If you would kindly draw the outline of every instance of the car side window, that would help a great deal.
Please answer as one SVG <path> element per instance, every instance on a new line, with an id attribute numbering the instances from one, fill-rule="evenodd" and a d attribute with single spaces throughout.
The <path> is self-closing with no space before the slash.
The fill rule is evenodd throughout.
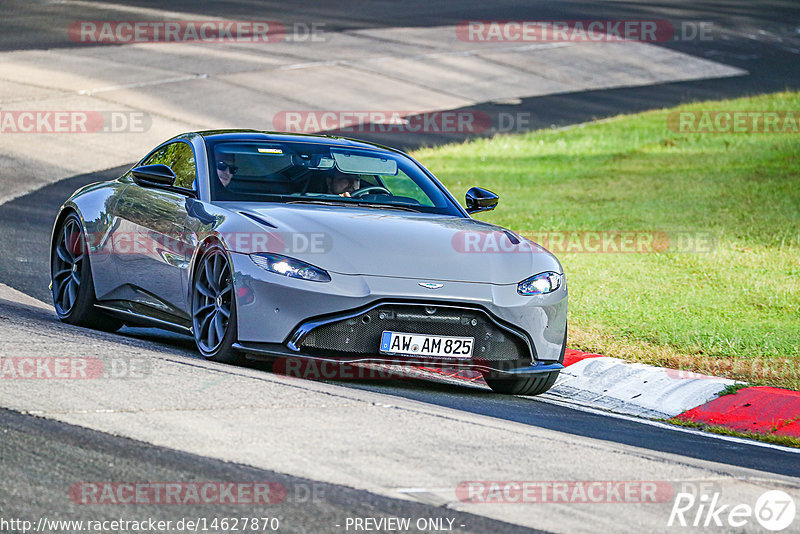
<path id="1" fill-rule="evenodd" d="M 174 186 L 191 190 L 195 189 L 196 177 L 195 156 L 192 148 L 188 143 L 180 142 L 175 142 L 162 147 L 148 157 L 143 163 L 143 165 L 163 164 L 169 166 L 177 176 Z"/>

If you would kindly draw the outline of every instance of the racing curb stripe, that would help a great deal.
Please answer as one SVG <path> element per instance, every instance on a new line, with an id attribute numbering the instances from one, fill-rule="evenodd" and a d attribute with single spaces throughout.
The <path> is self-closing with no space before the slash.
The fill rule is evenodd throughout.
<path id="1" fill-rule="evenodd" d="M 800 437 L 800 392 L 791 390 L 768 387 L 751 387 L 740 390 L 734 394 L 719 397 L 703 405 L 696 407 L 677 416 L 678 419 L 722 426 L 739 431 Z"/>
<path id="2" fill-rule="evenodd" d="M 729 428 L 738 431 L 748 431 L 753 433 L 782 435 L 800 437 L 800 392 L 786 389 L 759 386 L 741 389 L 734 394 L 713 397 L 705 402 L 674 416 L 678 419 Z M 586 353 L 568 348 L 565 354 L 564 365 L 568 367 L 590 358 L 602 358 L 602 355 Z M 665 369 L 667 373 L 677 377 L 682 376 L 712 379 L 716 378 L 687 372 Z M 618 408 L 612 411 L 625 411 Z"/>
<path id="3" fill-rule="evenodd" d="M 692 408 L 702 405 L 715 398 L 719 392 L 734 384 L 733 380 L 625 361 L 621 359 L 603 356 L 578 354 L 570 358 L 575 361 L 562 370 L 556 382 L 547 394 L 562 400 L 613 412 L 648 418 L 664 419 L 674 417 Z"/>
<path id="4" fill-rule="evenodd" d="M 674 417 L 678 419 L 725 427 L 732 430 L 800 437 L 800 392 L 786 389 L 759 386 L 744 388 L 734 394 L 719 396 L 714 395 L 706 402 L 687 409 Z M 568 349 L 565 354 L 564 365 L 568 367 L 590 358 L 602 358 L 602 355 L 594 354 Z M 688 372 L 654 367 L 654 369 L 662 369 L 674 377 L 679 377 L 722 380 L 717 378 Z M 611 411 L 626 411 L 623 406 Z M 639 364 L 622 363 L 631 366 Z"/>
<path id="5" fill-rule="evenodd" d="M 587 358 L 603 357 L 603 355 L 592 353 L 587 353 L 572 349 L 566 349 L 564 359 L 563 366 L 569 366 L 581 361 Z"/>
<path id="6" fill-rule="evenodd" d="M 772 387 L 748 387 L 729 395 L 717 396 L 727 386 L 737 382 L 731 380 L 689 372 L 626 362 L 598 354 L 566 349 L 564 360 L 565 369 L 560 379 L 547 395 L 610 411 L 654 418 L 674 417 L 683 420 L 725 427 L 739 431 L 800 437 L 800 392 Z M 447 373 L 431 368 L 427 369 L 452 378 L 484 383 L 480 376 L 466 376 L 462 373 Z M 667 404 L 678 405 L 685 403 L 677 412 Z M 652 403 L 642 402 L 642 397 L 651 398 Z"/>

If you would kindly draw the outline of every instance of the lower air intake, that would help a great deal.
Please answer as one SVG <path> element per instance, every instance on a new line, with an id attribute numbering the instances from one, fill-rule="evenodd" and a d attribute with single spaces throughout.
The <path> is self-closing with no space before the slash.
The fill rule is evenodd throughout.
<path id="1" fill-rule="evenodd" d="M 332 321 L 313 328 L 300 342 L 298 346 L 302 351 L 314 355 L 326 356 L 333 355 L 352 356 L 356 355 L 380 356 L 379 348 L 382 332 L 389 331 L 442 336 L 473 337 L 476 341 L 472 359 L 490 361 L 531 360 L 531 354 L 527 344 L 521 336 L 498 325 L 482 310 L 455 307 L 412 305 L 387 305 L 375 308 L 357 316 Z"/>

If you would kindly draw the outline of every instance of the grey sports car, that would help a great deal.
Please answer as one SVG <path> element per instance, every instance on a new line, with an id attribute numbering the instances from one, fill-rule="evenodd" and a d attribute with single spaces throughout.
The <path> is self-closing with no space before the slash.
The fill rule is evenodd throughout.
<path id="1" fill-rule="evenodd" d="M 406 154 L 387 147 L 338 137 L 284 134 L 242 130 L 190 132 L 164 142 L 117 180 L 89 185 L 75 192 L 63 205 L 55 221 L 51 244 L 51 286 L 56 311 L 63 322 L 113 331 L 124 325 L 156 326 L 192 335 L 201 354 L 209 360 L 239 364 L 245 358 L 265 359 L 286 358 L 341 363 L 396 363 L 479 370 L 495 392 L 534 395 L 549 390 L 562 368 L 567 328 L 567 288 L 562 266 L 552 254 L 510 230 L 473 219 L 470 214 L 496 208 L 498 197 L 486 189 L 472 188 L 466 193 L 466 210 L 427 169 Z"/>

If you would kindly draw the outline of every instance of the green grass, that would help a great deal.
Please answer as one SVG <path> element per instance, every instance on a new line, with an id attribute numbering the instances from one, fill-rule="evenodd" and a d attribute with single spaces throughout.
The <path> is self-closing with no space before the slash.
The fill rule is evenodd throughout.
<path id="1" fill-rule="evenodd" d="M 727 376 L 756 383 L 800 389 L 800 134 L 678 134 L 667 129 L 668 109 L 610 119 L 559 130 L 542 130 L 519 135 L 502 135 L 461 144 L 419 150 L 414 154 L 453 191 L 462 194 L 471 185 L 480 185 L 501 194 L 499 209 L 478 217 L 529 235 L 545 232 L 623 231 L 712 234 L 715 243 L 711 253 L 558 253 L 568 277 L 570 294 L 570 347 L 638 361 Z M 674 108 L 682 110 L 800 110 L 800 93 L 788 92 L 734 100 L 698 103 Z"/>

